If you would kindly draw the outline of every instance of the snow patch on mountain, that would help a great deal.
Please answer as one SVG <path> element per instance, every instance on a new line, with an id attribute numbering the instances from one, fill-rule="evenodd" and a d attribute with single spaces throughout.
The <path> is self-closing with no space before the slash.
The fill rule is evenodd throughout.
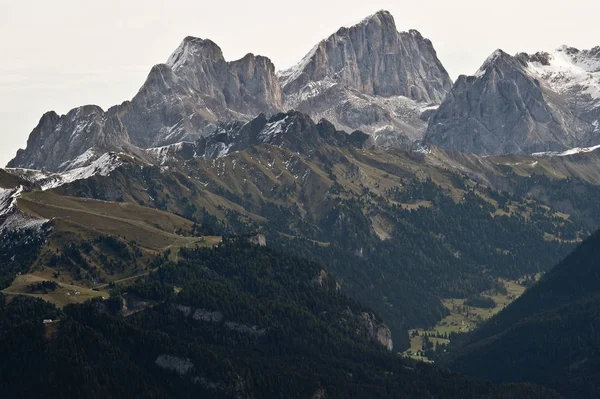
<path id="1" fill-rule="evenodd" d="M 185 145 L 189 145 L 193 146 L 195 144 L 192 142 L 188 142 L 184 141 L 179 143 L 174 144 L 165 146 L 146 149 L 145 152 L 149 155 L 160 165 L 165 165 L 169 161 L 174 158 L 177 153 L 182 150 Z"/>
<path id="2" fill-rule="evenodd" d="M 567 150 L 563 152 L 542 152 L 531 154 L 534 156 L 556 156 L 561 157 L 579 154 L 592 152 L 597 150 L 600 149 L 600 145 L 596 145 L 596 146 L 584 148 L 574 148 Z"/>
<path id="3" fill-rule="evenodd" d="M 545 53 L 546 59 L 535 60 L 529 63 L 528 71 L 534 76 L 546 82 L 551 89 L 560 94 L 567 94 L 575 92 L 580 92 L 590 97 L 590 106 L 596 106 L 600 105 L 600 57 L 594 57 L 587 51 L 580 51 L 576 49 L 564 46 L 549 54 Z"/>
<path id="4" fill-rule="evenodd" d="M 0 217 L 8 214 L 15 207 L 17 199 L 23 191 L 23 187 L 20 186 L 14 189 L 6 189 L 0 188 Z"/>
<path id="5" fill-rule="evenodd" d="M 119 154 L 110 152 L 104 154 L 87 166 L 77 168 L 61 173 L 50 173 L 37 170 L 17 168 L 8 168 L 7 171 L 21 178 L 41 187 L 42 190 L 52 189 L 75 181 L 89 178 L 96 175 L 107 176 L 113 171 L 123 164 Z"/>
<path id="6" fill-rule="evenodd" d="M 328 76 L 322 80 L 314 82 L 310 82 L 299 90 L 298 92 L 289 94 L 286 98 L 286 101 L 288 105 L 288 108 L 293 108 L 293 106 L 316 97 L 325 92 L 329 89 L 339 84 Z"/>
<path id="7" fill-rule="evenodd" d="M 258 136 L 259 141 L 264 143 L 268 143 L 273 140 L 274 137 L 284 132 L 284 127 L 288 119 L 288 115 L 284 118 L 274 122 L 268 123 L 265 126 L 261 131 Z"/>
<path id="8" fill-rule="evenodd" d="M 90 148 L 82 154 L 75 158 L 75 159 L 63 162 L 59 167 L 59 169 L 64 170 L 68 170 L 82 167 L 90 163 L 93 158 L 97 156 L 96 151 L 92 148 Z"/>

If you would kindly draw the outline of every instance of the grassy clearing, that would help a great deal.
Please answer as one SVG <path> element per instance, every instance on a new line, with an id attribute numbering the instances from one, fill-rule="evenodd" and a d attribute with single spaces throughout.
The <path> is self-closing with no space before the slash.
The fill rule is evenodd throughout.
<path id="1" fill-rule="evenodd" d="M 95 291 L 90 288 L 72 284 L 69 284 L 64 281 L 67 278 L 53 278 L 48 276 L 48 270 L 34 274 L 26 274 L 18 276 L 9 287 L 2 291 L 6 295 L 26 295 L 40 298 L 54 304 L 59 307 L 63 307 L 69 304 L 81 303 L 93 298 L 109 296 L 108 292 L 103 290 Z M 44 281 L 56 281 L 60 286 L 54 291 L 47 294 L 39 293 L 31 293 L 28 289 L 28 285 Z"/>
<path id="2" fill-rule="evenodd" d="M 18 202 L 19 208 L 28 214 L 54 220 L 53 233 L 32 268 L 30 274 L 20 276 L 4 292 L 11 295 L 32 295 L 61 306 L 71 303 L 79 303 L 94 297 L 108 296 L 107 290 L 109 282 L 121 282 L 128 284 L 149 273 L 148 265 L 158 255 L 168 251 L 170 260 L 177 261 L 181 248 L 200 247 L 211 247 L 221 242 L 221 237 L 200 237 L 190 236 L 194 223 L 174 214 L 130 203 L 103 201 L 63 196 L 48 192 L 30 192 L 22 195 Z M 47 294 L 36 294 L 28 292 L 27 286 L 33 282 L 45 280 L 55 281 L 62 287 Z M 97 240 L 104 236 L 112 236 L 123 244 L 124 255 L 109 245 Z M 77 248 L 79 256 L 64 258 L 57 263 L 51 261 L 59 255 L 63 255 L 70 248 Z M 85 250 L 81 243 L 88 243 Z M 95 287 L 102 291 L 95 291 L 90 288 Z M 115 261 L 122 262 L 117 267 Z"/>
<path id="3" fill-rule="evenodd" d="M 167 250 L 170 250 L 169 260 L 177 262 L 179 257 L 178 254 L 181 248 L 193 248 L 197 247 L 204 248 L 210 248 L 219 245 L 222 241 L 222 236 L 206 236 L 201 238 L 197 237 L 181 237 L 181 239 L 168 247 Z"/>
<path id="4" fill-rule="evenodd" d="M 451 313 L 439 322 L 436 326 L 431 329 L 416 329 L 408 331 L 411 338 L 411 348 L 404 353 L 403 355 L 428 362 L 430 360 L 417 354 L 422 348 L 424 335 L 431 335 L 430 340 L 435 343 L 442 343 L 446 344 L 450 342 L 448 339 L 435 337 L 433 336 L 438 336 L 449 337 L 451 333 L 466 333 L 476 328 L 482 323 L 498 313 L 502 310 L 509 304 L 522 295 L 526 288 L 523 284 L 525 278 L 518 281 L 500 279 L 506 289 L 506 294 L 496 293 L 485 293 L 481 295 L 493 299 L 496 304 L 494 308 L 485 309 L 465 305 L 466 298 L 449 298 L 443 300 L 443 304 Z M 416 332 L 419 335 L 413 336 Z"/>

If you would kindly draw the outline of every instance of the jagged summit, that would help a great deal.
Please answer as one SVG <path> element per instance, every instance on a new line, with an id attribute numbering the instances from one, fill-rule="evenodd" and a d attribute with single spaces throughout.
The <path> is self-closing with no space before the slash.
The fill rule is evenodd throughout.
<path id="1" fill-rule="evenodd" d="M 398 33 L 393 16 L 388 11 L 379 11 L 353 26 L 341 29 L 320 43 L 295 67 L 277 76 L 274 65 L 269 58 L 249 53 L 239 60 L 226 61 L 220 47 L 211 40 L 187 36 L 163 64 L 156 64 L 134 98 L 106 111 L 99 108 L 82 107 L 64 115 L 48 114 L 32 132 L 26 149 L 19 152 L 9 166 L 63 171 L 80 165 L 83 154 L 95 154 L 86 160 L 91 163 L 97 155 L 109 151 L 139 153 L 146 149 L 193 141 L 212 133 L 220 123 L 231 121 L 250 121 L 261 113 L 273 115 L 284 110 L 296 109 L 316 119 L 327 118 L 338 128 L 348 131 L 361 130 L 374 136 L 379 144 L 404 146 L 422 138 L 427 123 L 423 111 L 429 112 L 439 104 L 451 86 L 450 78 L 438 59 L 431 43 L 416 31 Z"/>
<path id="2" fill-rule="evenodd" d="M 486 59 L 482 65 L 476 72 L 474 76 L 479 77 L 483 76 L 487 71 L 493 68 L 501 68 L 503 63 L 512 63 L 517 62 L 517 60 L 501 49 L 497 49 Z"/>
<path id="3" fill-rule="evenodd" d="M 166 64 L 174 70 L 176 70 L 185 64 L 191 58 L 198 57 L 218 59 L 223 59 L 222 49 L 215 43 L 208 39 L 203 39 L 191 36 L 187 36 L 178 47 L 170 56 L 166 62 Z"/>
<path id="4" fill-rule="evenodd" d="M 79 107 L 62 116 L 52 113 L 46 114 L 30 135 L 26 150 L 20 150 L 8 166 L 61 171 L 72 168 L 71 162 L 84 154 L 101 154 L 108 151 L 140 153 L 141 149 L 172 144 L 184 141 L 193 141 L 204 135 L 212 133 L 219 122 L 227 120 L 249 120 L 262 112 L 272 114 L 280 111 L 283 105 L 283 98 L 273 63 L 268 58 L 249 54 L 239 60 L 228 62 L 224 59 L 221 49 L 212 40 L 186 37 L 164 64 L 156 64 L 151 70 L 145 82 L 132 100 L 111 108 L 106 112 L 95 106 Z"/>
<path id="5" fill-rule="evenodd" d="M 318 119 L 324 117 L 345 130 L 360 130 L 370 133 L 380 145 L 405 145 L 422 138 L 427 121 L 420 116 L 424 111 L 439 104 L 450 89 L 452 83 L 446 71 L 438 59 L 432 43 L 416 31 L 398 32 L 393 16 L 388 11 L 380 11 L 352 26 L 342 28 L 316 45 L 297 65 L 278 74 L 285 97 L 285 109 L 297 109 Z"/>
<path id="6" fill-rule="evenodd" d="M 395 21 L 393 16 L 388 10 L 382 9 L 364 18 L 359 22 L 346 27 L 347 28 L 363 24 L 367 24 L 375 19 L 379 21 L 384 21 L 394 26 L 395 28 Z"/>
<path id="7" fill-rule="evenodd" d="M 372 24 L 379 25 L 384 25 L 390 29 L 390 30 L 397 31 L 395 20 L 393 16 L 389 11 L 385 10 L 379 10 L 379 11 L 364 18 L 358 22 L 345 26 L 341 27 L 337 30 L 335 34 L 339 35 L 343 35 L 347 30 L 360 27 L 365 26 Z"/>
<path id="8" fill-rule="evenodd" d="M 337 82 L 367 95 L 396 96 L 404 96 L 418 101 L 439 102 L 450 88 L 451 82 L 445 70 L 437 58 L 430 41 L 424 39 L 420 33 L 414 30 L 398 33 L 393 16 L 388 11 L 380 11 L 353 26 L 341 28 L 328 38 L 323 40 L 308 53 L 299 64 L 278 74 L 285 94 L 291 94 L 301 91 L 314 82 L 323 82 L 323 87 Z"/>

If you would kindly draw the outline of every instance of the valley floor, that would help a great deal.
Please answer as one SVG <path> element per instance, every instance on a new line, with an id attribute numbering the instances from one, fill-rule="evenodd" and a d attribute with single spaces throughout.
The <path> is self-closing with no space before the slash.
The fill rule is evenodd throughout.
<path id="1" fill-rule="evenodd" d="M 522 279 L 514 280 L 499 279 L 506 289 L 506 293 L 495 292 L 485 293 L 481 297 L 491 298 L 496 305 L 492 308 L 482 308 L 465 305 L 467 298 L 448 298 L 443 300 L 444 306 L 449 310 L 450 314 L 441 320 L 432 329 L 417 329 L 409 330 L 409 334 L 411 342 L 411 347 L 402 355 L 426 362 L 431 362 L 424 352 L 424 341 L 429 340 L 434 347 L 441 344 L 446 345 L 450 343 L 451 334 L 461 334 L 466 333 L 475 329 L 482 323 L 489 319 L 501 311 L 508 305 L 521 296 L 527 288 L 526 282 L 530 276 L 525 276 Z M 536 275 L 531 277 L 537 280 L 540 276 Z"/>

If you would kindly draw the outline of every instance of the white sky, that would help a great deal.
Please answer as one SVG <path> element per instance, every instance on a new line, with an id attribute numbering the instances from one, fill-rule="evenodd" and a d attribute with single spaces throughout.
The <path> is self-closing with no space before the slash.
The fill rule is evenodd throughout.
<path id="1" fill-rule="evenodd" d="M 394 16 L 399 30 L 417 29 L 432 41 L 440 59 L 454 79 L 460 74 L 472 74 L 493 50 L 501 48 L 510 53 L 549 50 L 565 44 L 583 49 L 600 45 L 600 0 L 507 0 L 491 2 L 482 0 L 362 0 L 301 0 L 293 2 L 269 0 L 240 1 L 170 0 L 93 0 L 0 0 L 0 165 L 6 164 L 18 149 L 25 146 L 28 135 L 44 112 L 52 109 L 62 115 L 70 109 L 83 104 L 98 104 L 105 109 L 134 96 L 153 64 L 164 62 L 186 35 L 209 38 L 220 46 L 227 60 L 237 59 L 249 52 L 269 56 L 280 70 L 296 63 L 319 41 L 343 26 L 347 26 L 381 9 L 388 9 Z"/>

